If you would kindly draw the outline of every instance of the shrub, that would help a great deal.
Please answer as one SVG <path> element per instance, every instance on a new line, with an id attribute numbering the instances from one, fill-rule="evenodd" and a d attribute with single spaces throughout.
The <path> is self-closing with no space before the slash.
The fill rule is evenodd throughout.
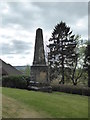
<path id="1" fill-rule="evenodd" d="M 4 76 L 6 77 L 2 77 L 2 86 L 5 87 L 18 88 L 23 89 L 27 88 L 27 80 L 25 76 L 6 76 L 8 77 Z"/>
<path id="2" fill-rule="evenodd" d="M 75 94 L 83 95 L 90 96 L 90 88 L 88 87 L 80 87 L 67 85 L 60 85 L 56 86 L 52 86 L 52 90 L 55 91 L 68 93 Z"/>

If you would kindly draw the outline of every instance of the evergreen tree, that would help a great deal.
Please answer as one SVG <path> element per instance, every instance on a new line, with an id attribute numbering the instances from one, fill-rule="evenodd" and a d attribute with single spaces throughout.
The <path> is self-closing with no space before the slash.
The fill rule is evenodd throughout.
<path id="1" fill-rule="evenodd" d="M 61 83 L 65 84 L 63 83 L 65 82 L 64 80 L 65 70 L 66 68 L 70 69 L 72 68 L 74 63 L 77 59 L 77 55 L 75 51 L 76 46 L 77 44 L 76 40 L 78 37 L 78 36 L 76 37 L 73 33 L 72 35 L 72 30 L 71 32 L 70 27 L 67 26 L 66 23 L 61 21 L 60 23 L 56 25 L 52 33 L 52 37 L 49 40 L 49 44 L 48 46 L 50 50 L 48 54 L 48 59 L 50 76 L 50 80 L 51 80 L 56 77 L 58 76 L 58 74 L 62 73 Z"/>

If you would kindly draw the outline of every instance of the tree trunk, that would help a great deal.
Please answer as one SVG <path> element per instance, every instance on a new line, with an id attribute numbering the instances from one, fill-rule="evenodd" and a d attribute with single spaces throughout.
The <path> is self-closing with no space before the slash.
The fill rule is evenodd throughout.
<path id="1" fill-rule="evenodd" d="M 62 84 L 64 84 L 64 58 L 62 53 L 62 63 L 61 62 L 62 66 Z M 62 51 L 63 53 L 63 41 L 62 43 Z"/>
<path id="2" fill-rule="evenodd" d="M 77 84 L 77 82 L 73 82 L 73 85 L 76 86 Z"/>
<path id="3" fill-rule="evenodd" d="M 64 85 L 64 65 L 62 61 L 62 82 Z"/>
<path id="4" fill-rule="evenodd" d="M 90 87 L 90 65 L 88 65 L 88 87 Z"/>
<path id="5" fill-rule="evenodd" d="M 75 78 L 75 73 L 77 65 L 77 59 L 76 57 L 75 66 L 72 72 L 73 72 L 72 75 L 72 80 L 74 86 L 76 83 L 74 80 Z"/>

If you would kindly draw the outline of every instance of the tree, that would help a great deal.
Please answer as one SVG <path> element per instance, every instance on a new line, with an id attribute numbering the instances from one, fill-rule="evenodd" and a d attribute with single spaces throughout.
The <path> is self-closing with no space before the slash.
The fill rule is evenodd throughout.
<path id="1" fill-rule="evenodd" d="M 75 50 L 77 54 L 74 60 L 75 61 L 71 61 L 73 62 L 73 66 L 70 72 L 70 77 L 73 83 L 73 85 L 77 85 L 77 84 L 82 76 L 83 72 L 83 67 L 85 55 L 84 53 L 86 44 L 85 41 L 86 40 L 81 40 L 79 35 L 75 36 L 78 37 L 76 39 L 77 45 L 76 46 L 76 50 Z"/>
<path id="2" fill-rule="evenodd" d="M 30 67 L 31 66 L 27 65 L 25 70 L 25 74 L 26 76 L 30 76 Z"/>
<path id="3" fill-rule="evenodd" d="M 89 49 L 90 51 L 90 44 L 88 43 L 87 47 L 86 45 L 85 53 L 84 66 L 86 70 L 87 72 L 88 70 L 88 87 L 90 87 L 90 54 Z"/>
<path id="4" fill-rule="evenodd" d="M 71 28 L 67 26 L 66 23 L 61 21 L 60 23 L 56 25 L 52 33 L 52 37 L 49 40 L 50 44 L 47 46 L 49 47 L 48 60 L 50 72 L 50 79 L 52 79 L 58 76 L 58 73 L 59 75 L 61 71 L 62 74 L 61 83 L 65 84 L 64 83 L 65 81 L 64 80 L 65 70 L 66 68 L 71 69 L 73 66 L 74 62 L 78 61 L 77 60 L 77 54 L 75 50 L 77 44 L 76 40 L 78 39 L 78 36 L 75 36 L 70 29 Z M 76 67 L 75 68 L 76 70 Z M 74 75 L 73 76 L 74 78 Z"/>

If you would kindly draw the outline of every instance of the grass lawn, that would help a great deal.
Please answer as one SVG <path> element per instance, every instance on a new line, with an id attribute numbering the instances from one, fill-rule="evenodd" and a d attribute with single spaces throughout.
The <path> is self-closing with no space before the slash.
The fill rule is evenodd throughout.
<path id="1" fill-rule="evenodd" d="M 2 93 L 1 95 L 2 91 L 1 86 L 0 88 L 0 120 L 2 117 Z"/>
<path id="2" fill-rule="evenodd" d="M 88 97 L 86 96 L 75 95 L 69 94 L 58 92 L 49 93 L 37 92 L 24 90 L 8 88 L 2 88 L 3 98 L 2 97 L 3 102 L 2 107 L 3 105 L 3 117 L 9 117 L 13 118 L 17 117 L 24 118 L 88 118 Z"/>

